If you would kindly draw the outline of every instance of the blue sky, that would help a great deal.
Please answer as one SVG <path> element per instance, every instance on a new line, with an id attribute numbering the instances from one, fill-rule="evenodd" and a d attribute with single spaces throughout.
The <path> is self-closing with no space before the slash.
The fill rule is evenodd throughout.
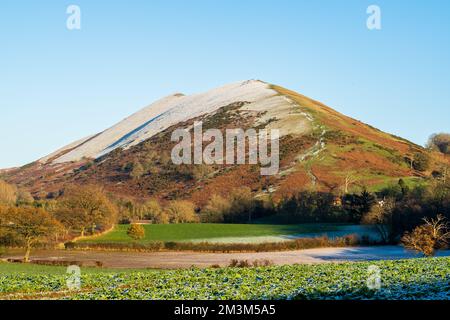
<path id="1" fill-rule="evenodd" d="M 259 79 L 284 86 L 323 102 L 341 112 L 384 130 L 423 144 L 431 133 L 450 130 L 450 1 L 325 0 L 307 1 L 226 0 L 70 1 L 43 0 L 37 1 L 1 0 L 0 8 L 0 168 L 26 164 L 74 140 L 102 130 L 161 97 L 175 92 L 192 93 L 200 92 L 231 82 L 248 79 Z M 379 5 L 382 15 L 382 30 L 371 31 L 366 28 L 366 8 L 372 4 Z M 76 3 L 81 9 L 81 30 L 69 31 L 66 27 L 66 7 Z"/>

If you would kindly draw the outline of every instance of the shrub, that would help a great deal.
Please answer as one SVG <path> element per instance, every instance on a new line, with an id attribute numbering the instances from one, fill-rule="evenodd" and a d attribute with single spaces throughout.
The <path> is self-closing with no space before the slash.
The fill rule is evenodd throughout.
<path id="1" fill-rule="evenodd" d="M 428 170 L 430 165 L 430 160 L 429 156 L 423 153 L 416 153 L 414 154 L 413 163 L 413 168 L 418 171 L 423 172 Z"/>
<path id="2" fill-rule="evenodd" d="M 422 253 L 426 256 L 433 256 L 435 252 L 435 240 L 432 233 L 432 229 L 426 225 L 416 227 L 411 233 L 406 233 L 402 238 L 402 242 L 405 248 L 417 251 Z"/>
<path id="3" fill-rule="evenodd" d="M 145 230 L 143 226 L 138 224 L 132 224 L 129 228 L 127 232 L 127 235 L 133 239 L 136 240 L 140 240 L 144 238 L 145 238 Z"/>
<path id="4" fill-rule="evenodd" d="M 130 173 L 130 177 L 134 179 L 140 179 L 145 173 L 145 172 L 144 168 L 140 162 L 137 162 L 133 164 L 133 168 L 132 168 Z"/>
<path id="5" fill-rule="evenodd" d="M 34 201 L 34 199 L 31 194 L 27 191 L 20 189 L 17 192 L 17 199 L 16 201 L 18 205 L 29 205 L 33 203 Z"/>
<path id="6" fill-rule="evenodd" d="M 95 263 L 96 267 L 101 268 L 105 267 L 104 266 L 104 263 L 101 261 L 95 261 Z"/>
<path id="7" fill-rule="evenodd" d="M 266 267 L 270 266 L 274 264 L 273 262 L 267 259 L 261 260 L 255 260 L 252 262 L 247 261 L 249 260 L 244 260 L 232 259 L 229 265 L 229 267 L 234 268 L 240 268 L 259 267 Z"/>
<path id="8" fill-rule="evenodd" d="M 266 259 L 262 260 L 257 260 L 253 261 L 253 266 L 256 267 L 266 267 L 274 265 L 273 261 Z"/>
<path id="9" fill-rule="evenodd" d="M 233 268 L 247 268 L 251 266 L 251 265 L 248 260 L 241 260 L 233 259 L 230 264 L 229 266 Z"/>
<path id="10" fill-rule="evenodd" d="M 425 224 L 417 227 L 410 233 L 406 233 L 402 238 L 402 242 L 405 247 L 422 253 L 426 256 L 433 256 L 436 250 L 447 246 L 450 238 L 449 226 L 444 216 L 438 215 L 436 219 L 423 219 Z"/>
<path id="11" fill-rule="evenodd" d="M 192 170 L 192 175 L 195 180 L 198 181 L 208 177 L 208 176 L 214 172 L 213 168 L 210 166 L 202 164 L 203 165 L 195 165 Z"/>
<path id="12" fill-rule="evenodd" d="M 121 171 L 128 173 L 130 173 L 133 168 L 133 163 L 131 162 L 127 162 L 129 163 L 124 164 L 121 169 Z"/>
<path id="13" fill-rule="evenodd" d="M 74 242 L 69 241 L 69 242 L 64 243 L 64 246 L 66 250 L 71 250 L 75 249 L 76 245 L 76 243 Z"/>

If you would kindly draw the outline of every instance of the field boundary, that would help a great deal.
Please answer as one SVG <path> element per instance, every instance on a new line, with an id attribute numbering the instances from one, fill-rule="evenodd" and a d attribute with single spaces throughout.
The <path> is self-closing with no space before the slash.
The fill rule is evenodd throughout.
<path id="1" fill-rule="evenodd" d="M 193 252 L 228 253 L 253 252 L 293 251 L 298 250 L 318 248 L 349 247 L 354 247 L 366 245 L 379 245 L 380 243 L 362 239 L 355 234 L 341 237 L 331 238 L 326 236 L 320 237 L 300 238 L 282 242 L 252 243 L 222 243 L 200 242 L 167 242 L 157 241 L 146 244 L 134 243 L 73 243 L 69 249 L 73 250 L 102 251 L 151 252 L 184 252 L 189 251 Z"/>
<path id="2" fill-rule="evenodd" d="M 117 225 L 115 224 L 110 228 L 100 233 L 94 234 L 96 235 L 83 236 L 79 236 L 72 239 L 71 241 L 74 242 L 85 240 L 95 240 L 95 239 L 103 236 L 111 232 L 115 229 Z"/>

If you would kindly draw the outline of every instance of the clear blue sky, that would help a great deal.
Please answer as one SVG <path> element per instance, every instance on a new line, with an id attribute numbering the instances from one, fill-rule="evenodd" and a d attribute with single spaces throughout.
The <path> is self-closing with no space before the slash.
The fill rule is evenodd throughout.
<path id="1" fill-rule="evenodd" d="M 317 0 L 313 1 L 219 0 L 181 0 L 113 1 L 1 0 L 0 9 L 0 168 L 21 165 L 37 159 L 74 140 L 104 129 L 162 96 L 176 92 L 191 93 L 200 92 L 230 82 L 254 78 L 288 87 L 325 103 L 339 111 L 384 130 L 423 144 L 431 133 L 450 130 L 450 1 Z M 366 27 L 366 8 L 373 3 L 379 5 L 382 11 L 382 31 L 369 31 Z M 80 5 L 82 30 L 70 32 L 66 27 L 66 7 L 71 4 Z"/>

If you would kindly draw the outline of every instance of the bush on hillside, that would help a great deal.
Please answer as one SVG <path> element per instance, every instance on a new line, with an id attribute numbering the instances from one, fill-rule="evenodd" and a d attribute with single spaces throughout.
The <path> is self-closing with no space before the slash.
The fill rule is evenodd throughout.
<path id="1" fill-rule="evenodd" d="M 429 156 L 423 153 L 415 153 L 413 159 L 413 168 L 418 171 L 423 172 L 428 170 L 430 166 L 430 160 Z"/>
<path id="2" fill-rule="evenodd" d="M 130 172 L 130 177 L 133 179 L 137 180 L 141 178 L 145 173 L 145 172 L 144 168 L 140 162 L 135 162 L 137 163 L 134 163 Z"/>
<path id="3" fill-rule="evenodd" d="M 26 191 L 27 190 L 18 189 L 17 194 L 17 199 L 16 201 L 18 206 L 25 205 L 29 205 L 33 204 L 34 200 L 30 192 Z"/>

